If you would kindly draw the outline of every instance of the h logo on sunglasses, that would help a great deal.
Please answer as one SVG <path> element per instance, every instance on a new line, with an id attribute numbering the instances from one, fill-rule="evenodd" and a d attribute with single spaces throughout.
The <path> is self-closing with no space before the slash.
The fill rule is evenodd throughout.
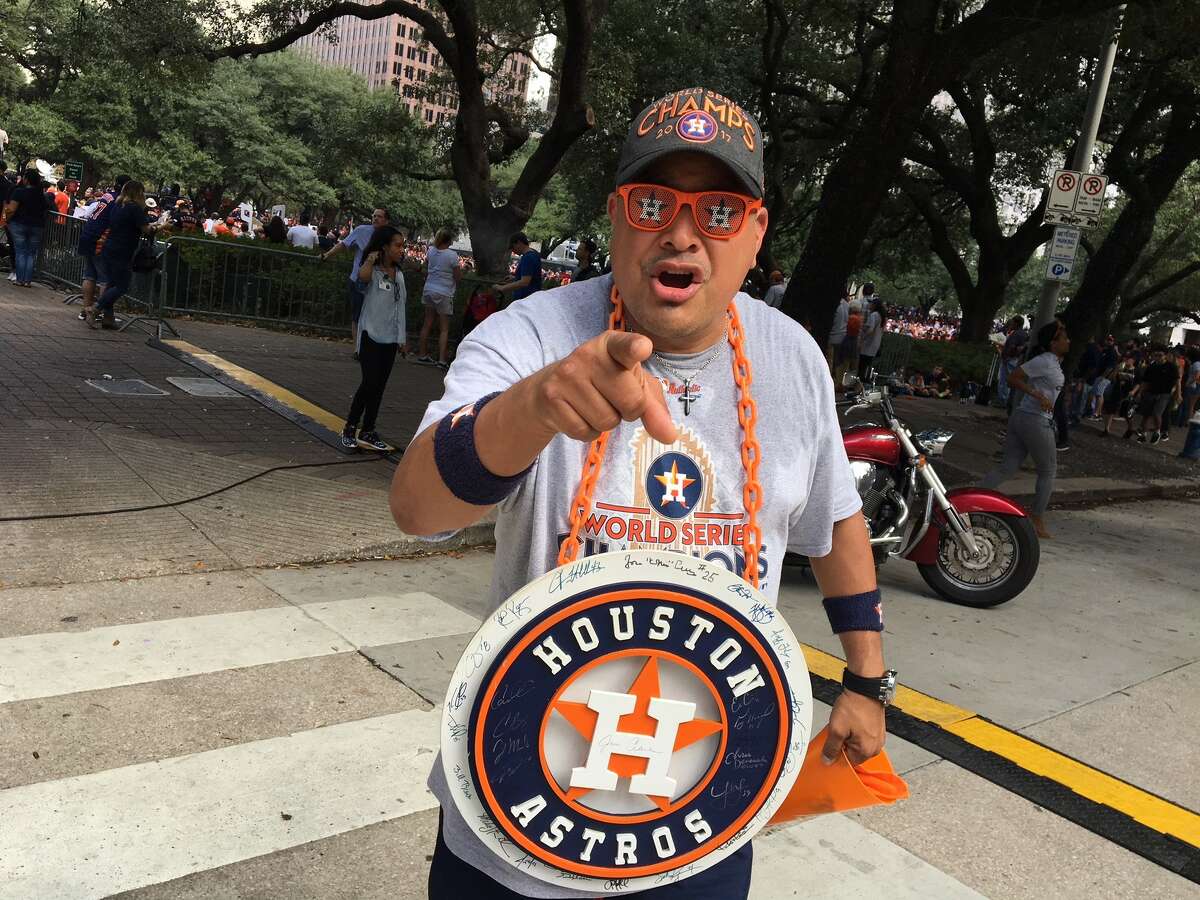
<path id="1" fill-rule="evenodd" d="M 666 201 L 656 198 L 652 193 L 651 196 L 640 199 L 641 209 L 640 218 L 642 222 L 651 221 L 662 225 L 662 212 L 665 205 Z"/>

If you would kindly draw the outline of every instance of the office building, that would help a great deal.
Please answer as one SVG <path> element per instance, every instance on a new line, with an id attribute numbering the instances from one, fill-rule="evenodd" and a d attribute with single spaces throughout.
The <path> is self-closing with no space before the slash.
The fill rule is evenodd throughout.
<path id="1" fill-rule="evenodd" d="M 425 38 L 419 25 L 396 14 L 369 21 L 353 17 L 335 19 L 339 37 L 337 43 L 332 43 L 319 33 L 309 35 L 296 42 L 293 48 L 327 65 L 348 69 L 364 78 L 372 90 L 389 89 L 399 91 L 413 116 L 429 124 L 440 124 L 453 119 L 459 105 L 451 77 L 439 82 L 438 76 L 448 76 L 449 72 L 438 52 Z M 528 89 L 530 66 L 529 58 L 524 53 L 511 55 L 505 62 L 502 70 L 484 90 L 490 100 L 494 97 L 507 106 L 523 104 Z M 445 89 L 431 92 L 432 83 L 445 83 Z"/>

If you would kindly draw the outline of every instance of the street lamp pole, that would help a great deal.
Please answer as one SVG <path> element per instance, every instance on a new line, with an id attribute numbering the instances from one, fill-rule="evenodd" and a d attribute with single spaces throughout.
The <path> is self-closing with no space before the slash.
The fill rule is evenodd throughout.
<path id="1" fill-rule="evenodd" d="M 1115 11 L 1110 33 L 1102 46 L 1099 60 L 1091 84 L 1080 135 L 1072 163 L 1072 168 L 1086 176 L 1091 170 L 1092 156 L 1115 59 L 1126 6 L 1121 4 Z M 1036 329 L 1054 319 L 1062 283 L 1057 280 L 1048 278 L 1044 281 L 1036 318 Z"/>

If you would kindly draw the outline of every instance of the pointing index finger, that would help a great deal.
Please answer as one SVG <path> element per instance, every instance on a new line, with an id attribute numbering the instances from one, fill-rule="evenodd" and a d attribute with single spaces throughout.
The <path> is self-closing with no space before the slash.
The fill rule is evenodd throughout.
<path id="1" fill-rule="evenodd" d="M 632 371 L 650 356 L 653 351 L 653 344 L 646 336 L 630 332 L 609 332 L 606 336 L 605 347 L 610 357 L 621 367 Z"/>

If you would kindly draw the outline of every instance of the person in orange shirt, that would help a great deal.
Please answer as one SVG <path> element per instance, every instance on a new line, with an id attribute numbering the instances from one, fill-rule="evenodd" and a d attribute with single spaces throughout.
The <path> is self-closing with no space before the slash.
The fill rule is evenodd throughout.
<path id="1" fill-rule="evenodd" d="M 63 181 L 58 181 L 56 190 L 52 187 L 55 208 L 61 217 L 66 217 L 70 211 L 71 197 L 65 190 L 65 185 Z"/>

